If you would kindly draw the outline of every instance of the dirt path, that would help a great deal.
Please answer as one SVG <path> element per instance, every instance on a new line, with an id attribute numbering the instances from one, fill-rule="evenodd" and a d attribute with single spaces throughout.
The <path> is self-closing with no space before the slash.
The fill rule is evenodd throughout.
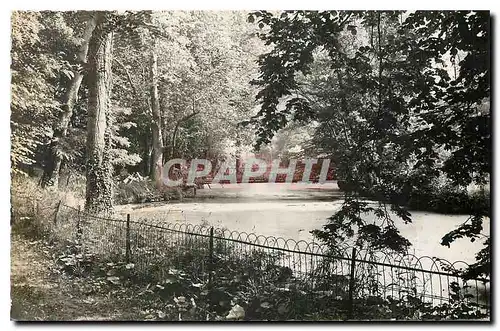
<path id="1" fill-rule="evenodd" d="M 11 319 L 18 321 L 45 321 L 68 320 L 131 320 L 139 318 L 139 309 L 118 298 L 110 298 L 101 294 L 85 294 L 85 279 L 72 279 L 65 275 L 57 272 L 50 254 L 50 248 L 38 241 L 32 241 L 13 233 L 11 243 Z"/>

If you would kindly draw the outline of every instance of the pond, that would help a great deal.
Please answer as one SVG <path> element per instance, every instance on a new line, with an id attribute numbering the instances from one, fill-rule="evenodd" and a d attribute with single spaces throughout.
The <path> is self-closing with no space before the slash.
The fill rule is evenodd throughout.
<path id="1" fill-rule="evenodd" d="M 246 184 L 212 185 L 197 192 L 197 197 L 193 199 L 185 199 L 181 202 L 157 203 L 138 205 L 124 205 L 115 207 L 120 214 L 130 213 L 133 219 L 144 218 L 160 220 L 167 222 L 177 222 L 208 225 L 241 232 L 254 233 L 259 235 L 281 237 L 297 240 L 314 241 L 309 231 L 321 228 L 327 220 L 342 205 L 342 194 L 335 183 L 319 184 L 254 183 Z M 478 240 L 472 243 L 467 239 L 460 239 L 453 243 L 450 248 L 439 244 L 442 236 L 462 223 L 467 219 L 468 215 L 447 215 L 418 211 L 411 211 L 413 223 L 406 224 L 402 221 L 396 221 L 399 230 L 412 244 L 410 251 L 417 256 L 429 256 L 454 261 L 474 262 L 475 253 L 481 249 L 484 240 Z M 489 235 L 489 220 L 485 225 L 484 234 Z M 374 215 L 366 215 L 370 219 L 374 219 Z"/>

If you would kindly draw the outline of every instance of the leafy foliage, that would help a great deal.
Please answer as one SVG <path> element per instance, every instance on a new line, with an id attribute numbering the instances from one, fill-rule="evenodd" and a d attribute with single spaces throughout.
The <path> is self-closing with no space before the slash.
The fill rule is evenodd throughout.
<path id="1" fill-rule="evenodd" d="M 351 237 L 357 244 L 403 250 L 411 244 L 398 233 L 395 216 L 406 223 L 412 220 L 407 208 L 418 200 L 435 201 L 433 183 L 445 176 L 450 182 L 450 197 L 442 197 L 443 206 L 460 205 L 452 201 L 471 183 L 483 185 L 488 181 L 491 157 L 489 98 L 489 12 L 445 12 L 420 11 L 409 13 L 394 11 L 364 12 L 334 11 L 287 11 L 276 14 L 260 11 L 249 14 L 249 21 L 258 23 L 261 30 L 260 37 L 272 49 L 259 58 L 260 77 L 252 82 L 260 88 L 257 98 L 261 108 L 249 123 L 256 127 L 257 145 L 269 143 L 274 133 L 291 122 L 316 124 L 314 144 L 335 161 L 339 184 L 345 192 L 345 204 L 323 229 L 312 232 L 332 246 Z M 475 238 L 481 220 L 489 215 L 489 209 L 467 202 L 467 210 L 476 220 L 473 226 L 464 226 L 443 238 L 444 245 L 463 235 Z M 363 217 L 372 212 L 378 220 L 378 224 L 368 224 Z M 365 196 L 381 203 L 369 206 L 363 201 Z"/>
<path id="2" fill-rule="evenodd" d="M 168 252 L 167 258 L 176 261 L 176 268 L 168 268 L 162 272 L 162 277 L 157 279 L 158 271 L 152 263 L 145 270 L 132 263 L 107 259 L 90 253 L 80 245 L 69 245 L 56 259 L 60 271 L 77 279 L 83 277 L 90 280 L 86 285 L 84 291 L 86 295 L 93 293 L 119 293 L 138 286 L 142 288 L 136 294 L 142 303 L 143 318 L 147 320 L 280 320 L 343 320 L 347 318 L 348 301 L 341 297 L 332 298 L 332 289 L 330 285 L 324 293 L 311 291 L 305 283 L 295 278 L 291 269 L 279 265 L 280 254 L 272 254 L 256 250 L 244 255 L 233 255 L 233 248 L 216 241 L 214 247 L 214 266 L 212 282 L 207 281 L 207 275 L 201 274 L 199 269 L 200 263 L 207 263 L 207 251 L 202 248 L 197 249 L 191 245 Z M 397 290 L 401 295 L 382 297 L 376 294 L 354 300 L 354 318 L 366 320 L 454 320 L 479 319 L 489 316 L 478 305 L 468 299 L 473 296 L 453 281 L 450 285 L 450 302 L 432 305 L 410 288 L 402 287 Z M 375 279 L 377 275 L 368 275 Z M 330 283 L 325 278 L 325 284 Z"/>
<path id="3" fill-rule="evenodd" d="M 51 125 L 39 125 L 53 123 L 59 107 L 57 99 L 65 82 L 71 78 L 71 53 L 77 42 L 73 30 L 68 24 L 67 14 L 52 12 L 19 12 L 12 13 L 11 21 L 12 25 L 11 73 L 12 77 L 11 84 L 11 119 L 12 141 L 11 160 L 14 166 L 13 171 L 22 171 L 22 166 L 34 164 L 39 146 L 43 145 L 51 134 Z"/>

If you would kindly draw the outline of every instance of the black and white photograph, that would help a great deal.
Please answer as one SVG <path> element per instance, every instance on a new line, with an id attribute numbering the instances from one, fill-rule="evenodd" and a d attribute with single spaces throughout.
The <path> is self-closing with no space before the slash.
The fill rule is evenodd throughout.
<path id="1" fill-rule="evenodd" d="M 492 322 L 491 216 L 492 126 L 491 108 L 492 16 L 488 10 L 338 10 L 332 1 L 331 9 L 201 10 L 14 10 L 10 11 L 9 87 L 10 145 L 10 174 L 9 179 L 10 213 L 10 320 L 15 322 L 102 321 L 231 323 L 256 321 L 333 322 Z"/>

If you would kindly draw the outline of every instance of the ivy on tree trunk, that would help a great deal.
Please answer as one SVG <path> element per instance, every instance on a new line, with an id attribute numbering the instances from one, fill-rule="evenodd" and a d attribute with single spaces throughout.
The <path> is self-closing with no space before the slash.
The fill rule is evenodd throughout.
<path id="1" fill-rule="evenodd" d="M 98 13 L 98 24 L 92 36 L 89 47 L 88 62 L 88 79 L 89 97 L 87 131 L 87 160 L 86 167 L 87 175 L 86 198 L 85 208 L 88 212 L 108 214 L 112 212 L 112 174 L 113 170 L 110 157 L 111 147 L 111 122 L 112 118 L 111 109 L 112 70 L 112 54 L 113 32 L 106 29 L 106 14 Z"/>

